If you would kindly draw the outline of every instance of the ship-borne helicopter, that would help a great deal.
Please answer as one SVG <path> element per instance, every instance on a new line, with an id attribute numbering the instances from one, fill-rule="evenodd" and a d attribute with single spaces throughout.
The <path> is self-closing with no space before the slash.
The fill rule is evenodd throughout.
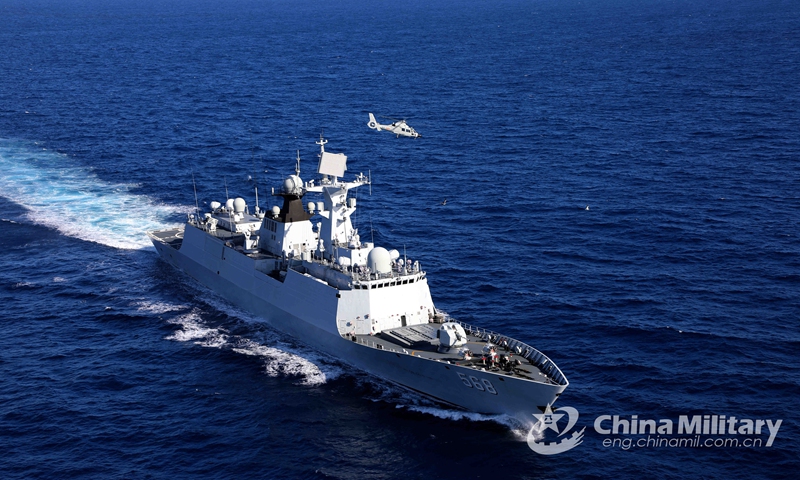
<path id="1" fill-rule="evenodd" d="M 377 122 L 373 114 L 369 112 L 369 118 L 368 127 L 377 131 L 384 130 L 393 133 L 398 137 L 403 136 L 414 138 L 418 138 L 422 136 L 419 134 L 403 120 L 391 119 L 395 121 L 389 125 L 384 125 Z"/>

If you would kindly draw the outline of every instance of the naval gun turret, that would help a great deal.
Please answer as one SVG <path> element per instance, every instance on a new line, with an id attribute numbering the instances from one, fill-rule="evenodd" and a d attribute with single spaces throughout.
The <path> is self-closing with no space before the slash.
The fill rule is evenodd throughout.
<path id="1" fill-rule="evenodd" d="M 448 322 L 441 325 L 437 331 L 437 337 L 439 340 L 439 345 L 438 352 L 443 353 L 450 352 L 452 350 L 457 351 L 467 343 L 467 335 L 462 325 L 454 322 Z"/>

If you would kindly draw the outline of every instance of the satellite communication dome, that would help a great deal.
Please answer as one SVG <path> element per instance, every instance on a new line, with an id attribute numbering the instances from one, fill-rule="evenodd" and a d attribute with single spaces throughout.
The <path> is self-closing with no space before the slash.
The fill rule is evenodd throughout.
<path id="1" fill-rule="evenodd" d="M 243 213 L 245 209 L 246 203 L 244 199 L 240 198 L 236 198 L 233 202 L 233 208 L 235 213 Z"/>
<path id="2" fill-rule="evenodd" d="M 234 205 L 234 200 L 232 199 L 228 199 L 226 202 L 225 206 L 227 211 L 232 213 Z"/>
<path id="3" fill-rule="evenodd" d="M 390 259 L 394 261 L 395 260 L 397 260 L 400 256 L 399 251 L 395 249 L 393 249 L 389 251 Z"/>
<path id="4" fill-rule="evenodd" d="M 372 271 L 383 274 L 390 273 L 391 271 L 392 263 L 389 252 L 384 248 L 380 247 L 376 247 L 369 252 L 367 259 L 367 265 Z"/>
<path id="5" fill-rule="evenodd" d="M 300 196 L 303 194 L 303 181 L 299 176 L 295 175 L 291 175 L 285 179 L 283 187 L 284 192 L 282 193 Z"/>
<path id="6" fill-rule="evenodd" d="M 271 210 L 273 216 L 278 216 L 280 213 L 280 208 L 277 206 L 273 206 Z"/>
<path id="7" fill-rule="evenodd" d="M 219 209 L 221 206 L 221 204 L 220 203 L 216 201 L 212 201 L 210 204 L 210 208 L 215 211 Z"/>

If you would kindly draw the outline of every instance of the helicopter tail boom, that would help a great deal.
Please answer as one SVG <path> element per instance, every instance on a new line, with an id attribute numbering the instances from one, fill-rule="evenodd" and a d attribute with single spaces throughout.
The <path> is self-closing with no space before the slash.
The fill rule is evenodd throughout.
<path id="1" fill-rule="evenodd" d="M 369 112 L 369 118 L 368 127 L 372 129 L 378 130 L 380 129 L 380 125 L 376 120 L 373 114 Z"/>

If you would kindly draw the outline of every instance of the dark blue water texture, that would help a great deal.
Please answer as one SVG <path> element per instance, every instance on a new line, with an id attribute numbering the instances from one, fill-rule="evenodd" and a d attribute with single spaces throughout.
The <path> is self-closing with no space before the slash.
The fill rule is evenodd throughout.
<path id="1" fill-rule="evenodd" d="M 797 471 L 800 331 L 800 3 L 788 1 L 502 0 L 361 1 L 151 0 L 3 0 L 0 11 L 0 478 L 531 478 L 794 478 Z M 361 188 L 356 223 L 364 239 L 405 251 L 427 270 L 435 303 L 454 317 L 520 338 L 551 356 L 572 383 L 558 403 L 576 408 L 587 431 L 582 445 L 558 456 L 541 456 L 527 448 L 525 432 L 506 419 L 452 411 L 360 373 L 258 322 L 158 260 L 143 231 L 180 223 L 194 207 L 193 174 L 201 207 L 230 193 L 254 203 L 253 178 L 262 185 L 261 206 L 273 202 L 264 192 L 292 172 L 298 149 L 303 171 L 312 172 L 321 131 L 330 140 L 328 150 L 348 154 L 350 173 L 372 171 L 372 194 Z M 773 446 L 757 448 L 606 448 L 591 422 L 601 414 L 673 419 L 693 413 L 784 420 Z M 402 139 L 367 129 L 368 113 L 406 119 L 424 138 Z"/>

